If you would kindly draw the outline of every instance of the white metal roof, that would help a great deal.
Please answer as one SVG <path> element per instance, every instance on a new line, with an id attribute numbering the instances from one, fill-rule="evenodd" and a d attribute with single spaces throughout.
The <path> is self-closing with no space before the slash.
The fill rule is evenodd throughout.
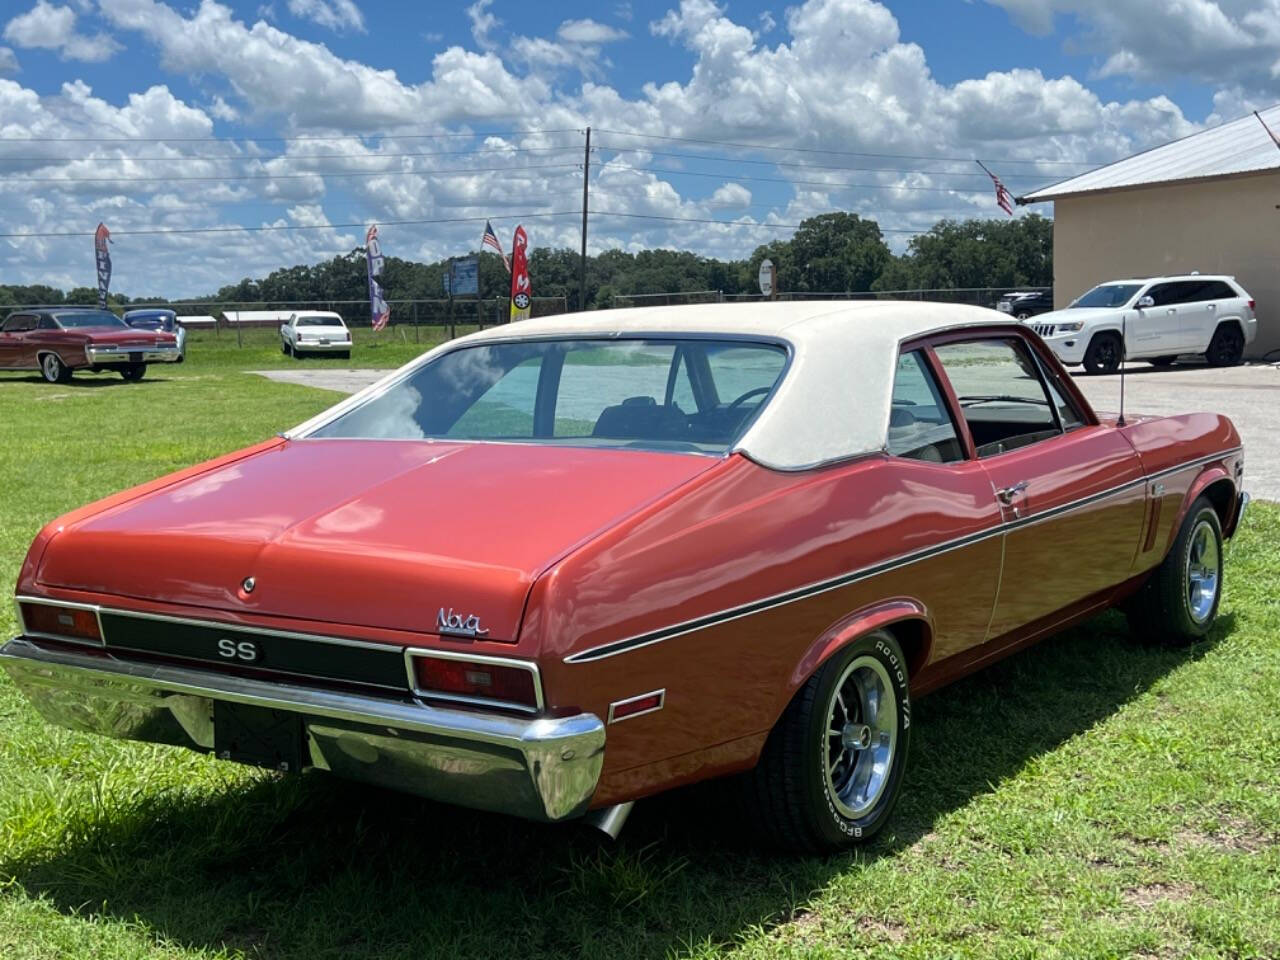
<path id="1" fill-rule="evenodd" d="M 271 321 L 282 323 L 286 322 L 296 314 L 300 315 L 333 317 L 340 319 L 340 315 L 335 312 L 322 310 L 298 309 L 286 310 L 227 310 L 222 312 L 225 320 L 228 324 L 245 323 L 259 323 Z"/>
<path id="2" fill-rule="evenodd" d="M 453 349 L 512 339 L 580 336 L 603 337 L 674 334 L 769 337 L 789 345 L 792 355 L 789 368 L 772 399 L 735 448 L 766 466 L 781 469 L 800 469 L 885 449 L 899 343 L 926 333 L 974 324 L 1017 324 L 1006 315 L 976 306 L 921 302 L 875 301 L 819 301 L 815 302 L 768 302 L 652 307 L 560 315 L 494 327 L 444 344 L 287 434 L 298 438 L 381 392 L 416 368 Z"/>
<path id="3" fill-rule="evenodd" d="M 1081 175 L 1032 192 L 1019 199 L 1027 203 L 1048 201 L 1081 194 L 1153 184 L 1253 173 L 1280 169 L 1280 150 L 1255 116 L 1249 115 L 1148 150 Z M 1269 127 L 1280 136 L 1280 104 L 1259 112 Z"/>

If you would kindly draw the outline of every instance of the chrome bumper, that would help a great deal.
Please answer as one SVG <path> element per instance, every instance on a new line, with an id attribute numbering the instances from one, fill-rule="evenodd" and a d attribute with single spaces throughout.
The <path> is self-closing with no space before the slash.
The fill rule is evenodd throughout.
<path id="1" fill-rule="evenodd" d="M 158 362 L 178 362 L 182 360 L 182 352 L 177 345 L 169 347 L 155 347 L 141 350 L 124 348 L 85 346 L 85 354 L 87 362 L 94 365 L 124 364 L 135 362 L 153 363 Z"/>
<path id="2" fill-rule="evenodd" d="M 57 647 L 20 636 L 0 648 L 0 661 L 18 687 L 47 720 L 74 730 L 128 739 L 172 744 L 206 751 L 213 750 L 216 703 L 231 702 L 301 714 L 310 765 L 342 776 L 450 803 L 549 822 L 583 815 L 594 792 L 603 762 L 604 725 L 594 714 L 529 719 L 451 709 L 133 661 Z"/>
<path id="3" fill-rule="evenodd" d="M 1229 524 L 1223 531 L 1224 538 L 1230 538 L 1237 532 L 1239 528 L 1251 499 L 1249 493 L 1241 491 L 1237 496 L 1237 500 L 1234 513 Z"/>

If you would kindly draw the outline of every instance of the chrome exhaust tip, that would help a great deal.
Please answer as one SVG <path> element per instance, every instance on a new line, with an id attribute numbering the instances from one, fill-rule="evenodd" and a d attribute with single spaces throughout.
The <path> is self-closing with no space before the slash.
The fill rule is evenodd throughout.
<path id="1" fill-rule="evenodd" d="M 616 840 L 620 833 L 634 805 L 634 800 L 589 812 L 585 818 L 586 823 L 606 834 L 611 840 Z"/>

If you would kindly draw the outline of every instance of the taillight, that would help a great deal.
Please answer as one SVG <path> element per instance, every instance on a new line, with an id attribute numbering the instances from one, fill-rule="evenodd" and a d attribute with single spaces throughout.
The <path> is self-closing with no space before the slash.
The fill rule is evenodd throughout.
<path id="1" fill-rule="evenodd" d="M 1255 310 L 1256 305 L 1256 301 L 1253 299 L 1249 299 L 1248 302 L 1249 309 L 1252 311 Z"/>
<path id="2" fill-rule="evenodd" d="M 95 610 L 76 607 L 26 602 L 21 602 L 21 612 L 26 631 L 31 634 L 76 640 L 87 640 L 100 643 L 102 638 Z"/>
<path id="3" fill-rule="evenodd" d="M 461 697 L 536 710 L 540 707 L 537 682 L 533 668 L 492 661 L 449 659 L 431 656 L 417 656 L 412 658 L 417 693 L 428 697 L 437 694 L 447 697 Z"/>

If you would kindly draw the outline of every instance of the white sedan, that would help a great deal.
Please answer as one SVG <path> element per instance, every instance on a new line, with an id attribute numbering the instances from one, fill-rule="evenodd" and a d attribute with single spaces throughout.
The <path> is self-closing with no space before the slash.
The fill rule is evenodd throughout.
<path id="1" fill-rule="evenodd" d="M 299 356 L 305 353 L 333 353 L 345 358 L 350 358 L 352 341 L 351 334 L 339 314 L 332 312 L 309 312 L 295 314 L 280 327 L 281 349 L 287 355 Z"/>

